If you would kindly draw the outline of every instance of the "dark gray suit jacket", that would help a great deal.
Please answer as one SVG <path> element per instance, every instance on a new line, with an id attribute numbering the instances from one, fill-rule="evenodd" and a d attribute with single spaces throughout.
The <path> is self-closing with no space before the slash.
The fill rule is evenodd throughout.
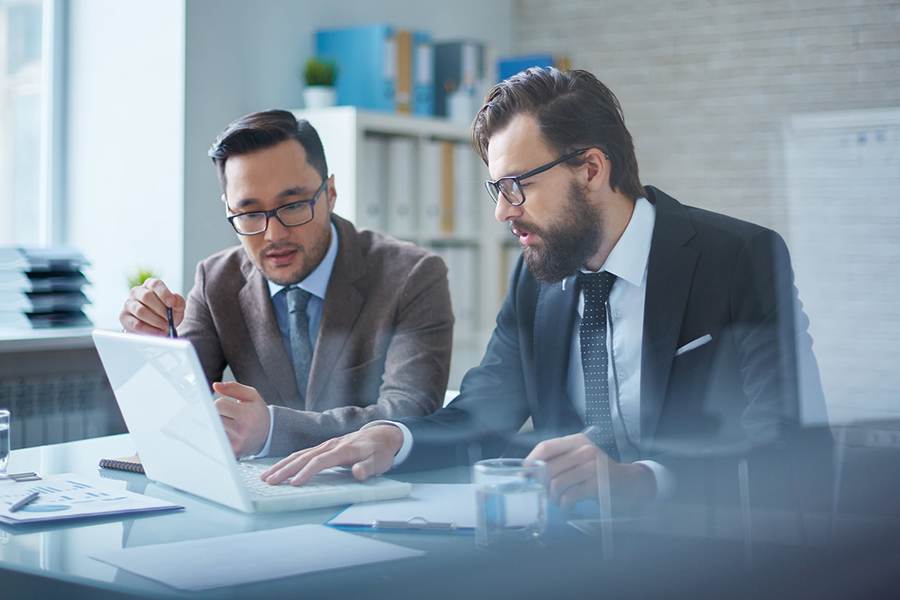
<path id="1" fill-rule="evenodd" d="M 801 388 L 807 404 L 824 413 L 824 401 L 804 315 L 798 301 L 787 249 L 779 234 L 762 227 L 681 204 L 655 188 L 646 187 L 646 197 L 656 206 L 656 220 L 649 257 L 643 328 L 640 411 L 642 456 L 676 468 L 680 459 L 705 455 L 732 455 L 781 440 L 799 424 Z M 520 259 L 482 362 L 466 374 L 457 400 L 431 416 L 401 419 L 413 432 L 413 449 L 403 468 L 411 469 L 466 462 L 482 457 L 526 453 L 538 440 L 578 432 L 584 427 L 568 396 L 566 382 L 569 357 L 578 297 L 574 275 L 565 286 L 538 282 Z M 676 357 L 676 349 L 709 333 L 713 341 Z M 536 432 L 528 437 L 516 434 L 530 416 Z"/>
<path id="2" fill-rule="evenodd" d="M 198 265 L 195 284 L 188 297 L 185 317 L 178 334 L 193 342 L 209 382 L 220 380 L 227 365 L 239 382 L 255 387 L 269 404 L 275 405 L 271 455 L 282 455 L 355 430 L 371 420 L 429 414 L 441 406 L 449 372 L 453 322 L 446 268 L 442 260 L 421 248 L 371 231 L 357 231 L 350 222 L 334 215 L 340 245 L 326 293 L 321 324 L 314 350 L 304 407 L 300 405 L 291 361 L 282 341 L 265 278 L 239 246 L 213 255 Z"/>

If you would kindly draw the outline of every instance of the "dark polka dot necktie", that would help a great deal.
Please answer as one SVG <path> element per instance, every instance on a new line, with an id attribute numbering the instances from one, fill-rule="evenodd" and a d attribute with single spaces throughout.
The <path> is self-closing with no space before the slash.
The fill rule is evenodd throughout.
<path id="1" fill-rule="evenodd" d="M 577 277 L 584 296 L 584 308 L 579 331 L 585 390 L 585 424 L 594 427 L 597 432 L 598 446 L 615 461 L 619 459 L 612 423 L 609 393 L 608 373 L 607 330 L 606 307 L 616 276 L 605 271 L 598 273 L 579 273 Z"/>

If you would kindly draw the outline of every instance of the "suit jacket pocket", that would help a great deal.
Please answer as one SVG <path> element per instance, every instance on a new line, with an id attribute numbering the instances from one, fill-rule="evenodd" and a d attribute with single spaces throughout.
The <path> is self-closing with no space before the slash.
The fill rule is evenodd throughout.
<path id="1" fill-rule="evenodd" d="M 693 436 L 709 435 L 720 427 L 721 421 L 716 411 L 709 411 L 708 400 L 710 385 L 717 365 L 715 344 L 706 342 L 674 357 L 670 374 L 666 405 L 673 408 L 666 417 L 666 435 Z"/>
<path id="2" fill-rule="evenodd" d="M 673 359 L 671 377 L 673 382 L 683 378 L 698 371 L 705 374 L 700 377 L 704 380 L 712 366 L 713 354 L 715 347 L 711 336 L 705 335 L 679 347 Z"/>

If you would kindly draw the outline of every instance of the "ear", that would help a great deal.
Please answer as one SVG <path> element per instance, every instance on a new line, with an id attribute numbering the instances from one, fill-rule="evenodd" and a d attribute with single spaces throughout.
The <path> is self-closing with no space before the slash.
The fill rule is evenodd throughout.
<path id="1" fill-rule="evenodd" d="M 587 177 L 587 185 L 589 189 L 600 189 L 609 187 L 609 179 L 611 172 L 611 162 L 607 156 L 600 148 L 592 147 L 585 152 L 581 157 L 584 162 L 582 166 L 586 169 Z"/>
<path id="2" fill-rule="evenodd" d="M 326 190 L 329 213 L 333 213 L 337 196 L 334 174 L 328 178 L 328 182 Z"/>

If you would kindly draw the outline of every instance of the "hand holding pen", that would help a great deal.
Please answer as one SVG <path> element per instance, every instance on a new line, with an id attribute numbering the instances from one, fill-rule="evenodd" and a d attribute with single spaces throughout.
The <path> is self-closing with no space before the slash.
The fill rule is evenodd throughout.
<path id="1" fill-rule="evenodd" d="M 177 337 L 177 327 L 183 321 L 186 304 L 185 299 L 179 294 L 171 292 L 165 284 L 159 279 L 152 278 L 145 281 L 142 285 L 132 288 L 128 298 L 119 316 L 119 320 L 123 328 L 129 332 L 173 337 Z"/>
<path id="2" fill-rule="evenodd" d="M 166 307 L 166 312 L 168 332 L 168 337 L 174 339 L 178 337 L 173 315 L 173 309 L 169 307 Z"/>

